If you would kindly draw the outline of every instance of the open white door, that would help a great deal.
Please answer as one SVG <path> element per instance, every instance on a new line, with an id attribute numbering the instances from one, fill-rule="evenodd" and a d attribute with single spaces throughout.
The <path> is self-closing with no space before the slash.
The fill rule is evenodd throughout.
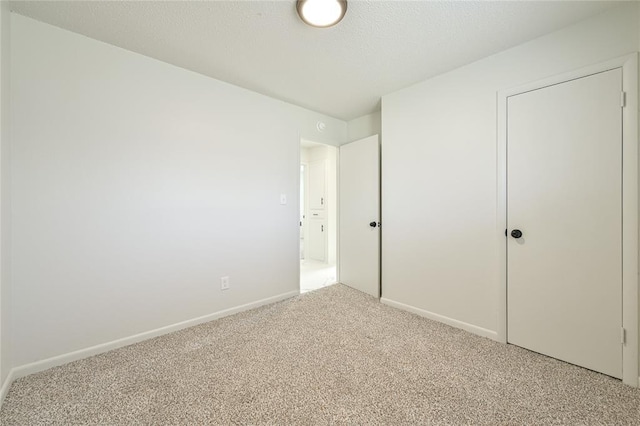
<path id="1" fill-rule="evenodd" d="M 380 251 L 380 206 L 379 151 L 378 134 L 340 146 L 339 169 L 339 225 L 340 229 L 339 246 L 339 254 L 340 282 L 375 297 L 380 297 L 379 255 Z"/>

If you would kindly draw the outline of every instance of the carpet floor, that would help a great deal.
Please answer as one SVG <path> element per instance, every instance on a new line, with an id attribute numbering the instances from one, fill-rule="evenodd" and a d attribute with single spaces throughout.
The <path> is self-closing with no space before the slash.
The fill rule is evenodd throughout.
<path id="1" fill-rule="evenodd" d="M 377 300 L 338 284 L 295 298 L 211 322 L 55 368 L 17 380 L 11 388 L 0 413 L 1 425 L 82 425 L 331 424 L 445 424 L 535 425 L 552 424 L 640 424 L 640 391 L 611 378 L 510 345 L 505 345 L 380 304 Z"/>

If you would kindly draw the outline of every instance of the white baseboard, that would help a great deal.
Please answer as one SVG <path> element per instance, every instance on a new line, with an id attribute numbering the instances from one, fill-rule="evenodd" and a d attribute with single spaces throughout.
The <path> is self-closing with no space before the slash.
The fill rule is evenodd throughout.
<path id="1" fill-rule="evenodd" d="M 11 385 L 15 379 L 15 369 L 12 369 L 7 376 L 2 385 L 0 388 L 0 407 L 1 407 L 4 400 L 8 393 L 9 389 Z"/>
<path id="2" fill-rule="evenodd" d="M 246 304 L 213 313 L 167 326 L 97 345 L 20 366 L 12 369 L 10 374 L 11 380 L 6 380 L 1 392 L 7 392 L 11 382 L 16 379 L 22 377 L 74 361 L 92 356 L 159 336 L 190 327 L 224 317 L 290 298 L 299 295 L 299 290 L 296 290 Z"/>
<path id="3" fill-rule="evenodd" d="M 449 325 L 453 327 L 461 329 L 496 341 L 500 341 L 499 337 L 497 332 L 467 323 L 441 315 L 399 302 L 388 299 L 383 297 L 379 300 L 384 304 L 399 309 L 413 313 L 423 317 Z"/>

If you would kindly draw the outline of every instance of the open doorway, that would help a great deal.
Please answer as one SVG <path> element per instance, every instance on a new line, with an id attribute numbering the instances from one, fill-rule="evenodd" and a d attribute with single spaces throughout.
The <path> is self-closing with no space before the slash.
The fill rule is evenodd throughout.
<path id="1" fill-rule="evenodd" d="M 300 150 L 300 270 L 300 292 L 302 293 L 318 289 L 336 283 L 337 275 L 337 167 L 338 149 L 335 147 L 302 139 Z"/>

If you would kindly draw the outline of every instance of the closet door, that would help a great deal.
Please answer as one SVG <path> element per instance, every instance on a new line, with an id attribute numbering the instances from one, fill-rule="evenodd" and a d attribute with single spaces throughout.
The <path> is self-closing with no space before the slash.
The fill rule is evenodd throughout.
<path id="1" fill-rule="evenodd" d="M 507 107 L 507 289 L 508 310 L 507 337 L 509 343 L 619 378 L 622 374 L 622 345 L 621 341 L 622 311 L 622 167 L 622 70 L 615 69 L 509 97 Z"/>
<path id="2" fill-rule="evenodd" d="M 326 190 L 326 160 L 317 160 L 309 163 L 309 209 L 314 210 L 324 210 L 326 202 L 325 194 Z"/>

